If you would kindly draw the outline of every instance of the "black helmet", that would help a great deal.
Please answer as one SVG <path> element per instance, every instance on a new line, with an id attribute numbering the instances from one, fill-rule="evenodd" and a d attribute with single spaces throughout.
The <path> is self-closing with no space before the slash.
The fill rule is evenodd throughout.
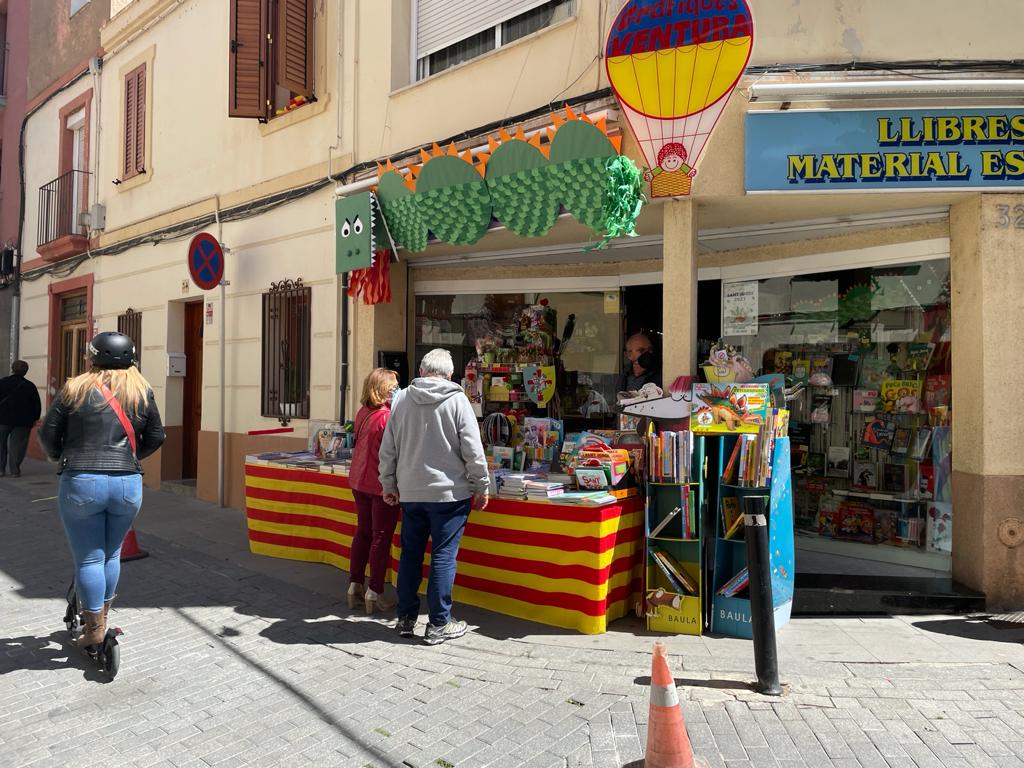
<path id="1" fill-rule="evenodd" d="M 89 343 L 87 350 L 93 366 L 98 368 L 115 369 L 126 369 L 131 367 L 135 362 L 136 355 L 134 343 L 130 337 L 118 332 L 103 332 L 95 336 Z"/>

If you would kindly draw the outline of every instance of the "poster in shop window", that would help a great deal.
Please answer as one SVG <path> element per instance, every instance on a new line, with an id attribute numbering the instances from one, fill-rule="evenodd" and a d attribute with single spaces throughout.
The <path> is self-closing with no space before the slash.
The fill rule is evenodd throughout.
<path id="1" fill-rule="evenodd" d="M 758 334 L 758 281 L 753 281 L 733 283 L 725 283 L 723 291 L 723 336 L 749 336 Z"/>

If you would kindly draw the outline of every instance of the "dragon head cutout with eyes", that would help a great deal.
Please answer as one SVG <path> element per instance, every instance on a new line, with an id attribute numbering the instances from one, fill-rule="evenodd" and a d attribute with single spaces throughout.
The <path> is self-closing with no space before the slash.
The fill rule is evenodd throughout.
<path id="1" fill-rule="evenodd" d="M 371 191 L 351 196 L 338 198 L 335 201 L 336 263 L 336 274 L 372 267 L 377 251 L 385 251 L 396 261 L 395 248 L 375 195 Z"/>

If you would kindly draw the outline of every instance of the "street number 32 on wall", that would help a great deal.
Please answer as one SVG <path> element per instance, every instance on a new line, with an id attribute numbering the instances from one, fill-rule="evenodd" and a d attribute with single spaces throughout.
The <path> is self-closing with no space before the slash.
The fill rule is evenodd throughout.
<path id="1" fill-rule="evenodd" d="M 1024 204 L 1020 204 L 1012 206 L 1003 204 L 995 205 L 997 213 L 996 227 L 1000 229 L 1014 228 L 1024 230 Z"/>

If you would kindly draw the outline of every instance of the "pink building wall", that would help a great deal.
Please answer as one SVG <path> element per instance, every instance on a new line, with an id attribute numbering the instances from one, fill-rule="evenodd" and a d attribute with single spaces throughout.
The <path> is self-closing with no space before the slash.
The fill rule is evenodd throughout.
<path id="1" fill-rule="evenodd" d="M 18 156 L 21 125 L 25 115 L 27 99 L 27 80 L 29 37 L 29 0 L 0 0 L 0 14 L 6 14 L 7 25 L 6 36 L 7 53 L 6 58 L 6 105 L 0 111 L 0 191 L 0 244 L 17 242 L 21 197 Z M 6 326 L 0 316 L 0 347 L 6 347 Z M 5 315 L 6 306 L 0 309 L 0 314 Z M 8 304 L 0 298 L 0 303 Z"/>

